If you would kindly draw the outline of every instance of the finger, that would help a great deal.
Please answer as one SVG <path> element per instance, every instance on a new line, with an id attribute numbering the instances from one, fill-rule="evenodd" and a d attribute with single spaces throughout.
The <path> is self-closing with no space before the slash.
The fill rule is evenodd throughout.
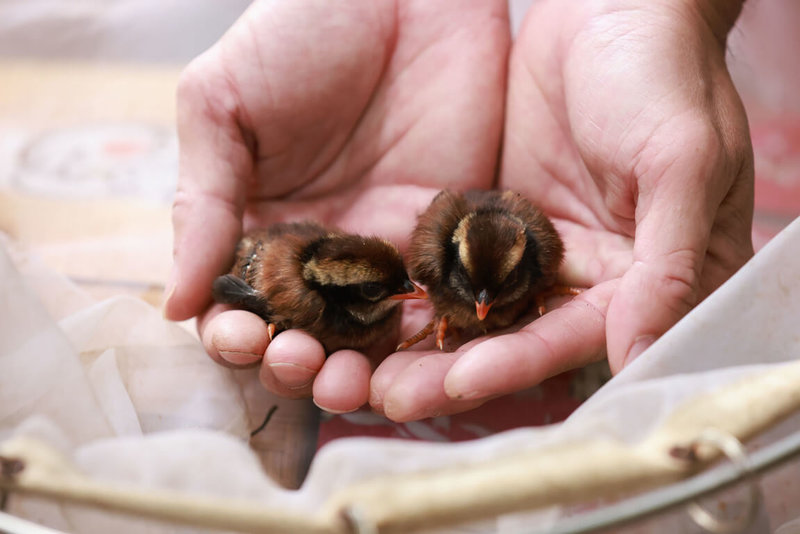
<path id="1" fill-rule="evenodd" d="M 183 320 L 199 314 L 210 300 L 210 289 L 214 278 L 226 270 L 229 265 L 242 228 L 241 221 L 247 178 L 252 173 L 252 158 L 238 121 L 236 98 L 222 76 L 216 57 L 216 49 L 212 49 L 188 66 L 180 79 L 177 100 L 177 122 L 180 151 L 178 188 L 173 207 L 174 247 L 173 269 L 167 284 L 164 313 L 168 319 Z"/>
<path id="2" fill-rule="evenodd" d="M 270 391 L 280 396 L 291 398 L 306 398 L 311 396 L 313 383 L 325 363 L 325 352 L 323 347 L 315 338 L 300 330 L 288 330 L 281 333 L 274 338 L 267 348 L 259 375 L 261 383 Z"/>
<path id="3" fill-rule="evenodd" d="M 383 397 L 383 412 L 387 418 L 397 422 L 403 422 L 456 413 L 472 409 L 484 403 L 488 398 L 464 400 L 455 400 L 447 396 L 444 387 L 444 378 L 461 354 L 436 352 L 418 357 L 397 374 Z"/>
<path id="4" fill-rule="evenodd" d="M 566 220 L 554 219 L 553 222 L 562 238 L 565 246 L 565 259 L 559 275 L 560 280 L 567 285 L 579 287 L 591 287 L 608 280 L 621 277 L 631 266 L 632 260 L 633 239 L 612 231 L 589 227 Z"/>
<path id="5" fill-rule="evenodd" d="M 240 367 L 254 365 L 261 361 L 269 344 L 269 339 L 266 325 L 262 319 L 254 314 L 241 310 L 227 310 L 220 306 L 215 306 L 199 320 L 199 328 L 205 350 L 216 362 L 231 367 Z"/>
<path id="6" fill-rule="evenodd" d="M 667 164 L 656 161 L 650 162 L 653 169 L 645 170 L 639 181 L 639 197 L 636 210 L 636 227 L 632 266 L 621 279 L 620 286 L 609 307 L 607 327 L 609 363 L 613 372 L 617 372 L 641 353 L 696 305 L 699 299 L 700 279 L 715 215 L 736 174 L 728 175 L 721 147 L 713 132 L 703 127 L 687 128 L 683 131 L 687 149 Z"/>
<path id="7" fill-rule="evenodd" d="M 701 292 L 701 298 L 713 291 L 729 278 L 748 261 L 752 258 L 754 251 L 752 238 L 754 170 L 751 159 L 743 166 L 741 175 L 734 184 L 719 208 L 711 234 L 706 261 L 704 265 Z"/>
<path id="8" fill-rule="evenodd" d="M 364 355 L 352 350 L 340 350 L 330 355 L 318 375 L 313 385 L 313 396 L 315 404 L 325 411 L 332 413 L 345 413 L 354 411 L 367 403 L 369 395 L 369 386 L 372 369 L 369 359 Z"/>
<path id="9" fill-rule="evenodd" d="M 431 336 L 414 345 L 415 350 L 409 350 L 391 353 L 397 345 L 397 340 L 405 341 L 419 332 L 433 317 L 433 312 L 429 301 L 417 300 L 404 302 L 400 335 L 394 342 L 386 357 L 387 351 L 371 377 L 370 384 L 369 403 L 373 411 L 380 414 L 384 414 L 383 403 L 383 397 L 393 383 L 396 377 L 408 366 L 425 354 L 425 349 L 434 349 L 435 336 Z M 427 354 L 434 351 L 428 350 Z"/>
<path id="10" fill-rule="evenodd" d="M 375 413 L 385 414 L 384 409 L 384 396 L 401 372 L 422 357 L 424 353 L 417 351 L 404 351 L 392 354 L 385 359 L 377 368 L 374 372 L 371 378 L 370 383 L 369 404 Z"/>
<path id="11" fill-rule="evenodd" d="M 538 384 L 547 378 L 567 370 L 585 365 L 603 357 L 605 344 L 605 314 L 617 283 L 615 279 L 591 288 L 559 308 L 549 312 L 517 332 L 487 339 L 470 349 L 457 360 L 444 378 L 444 390 L 449 398 L 465 400 L 486 398 L 518 391 Z"/>

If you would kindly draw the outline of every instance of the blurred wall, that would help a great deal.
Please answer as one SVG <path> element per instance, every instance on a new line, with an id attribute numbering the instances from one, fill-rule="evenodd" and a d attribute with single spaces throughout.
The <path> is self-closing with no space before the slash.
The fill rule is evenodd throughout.
<path id="1" fill-rule="evenodd" d="M 800 0 L 747 0 L 737 24 L 729 36 L 728 64 L 735 83 L 751 115 L 785 113 L 800 114 L 800 41 Z"/>
<path id="2" fill-rule="evenodd" d="M 0 57 L 19 57 L 72 58 L 177 63 L 185 63 L 214 43 L 250 4 L 250 0 L 0 0 Z"/>
<path id="3" fill-rule="evenodd" d="M 215 42 L 249 5 L 251 0 L 0 0 L 0 57 L 19 57 L 72 58 L 153 62 L 185 63 Z M 800 0 L 748 0 L 738 23 L 729 40 L 729 62 L 734 79 L 749 108 L 800 112 L 800 62 L 796 58 L 800 45 Z M 516 32 L 528 8 L 535 0 L 509 0 L 512 29 Z"/>

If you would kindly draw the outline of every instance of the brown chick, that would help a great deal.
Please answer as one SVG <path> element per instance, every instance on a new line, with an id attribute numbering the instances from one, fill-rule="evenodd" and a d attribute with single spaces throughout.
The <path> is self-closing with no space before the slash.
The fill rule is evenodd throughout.
<path id="1" fill-rule="evenodd" d="M 406 348 L 422 340 L 435 330 L 437 345 L 441 351 L 448 326 L 473 334 L 479 334 L 511 325 L 536 302 L 542 314 L 544 297 L 553 291 L 558 270 L 565 254 L 561 239 L 549 219 L 521 195 L 512 191 L 472 191 L 461 194 L 442 190 L 419 218 L 412 235 L 408 255 L 409 271 L 413 279 L 425 286 L 435 310 L 435 319 L 419 333 L 400 345 L 398 349 Z"/>
<path id="2" fill-rule="evenodd" d="M 277 331 L 293 328 L 305 330 L 321 342 L 328 353 L 344 348 L 361 349 L 391 334 L 399 319 L 400 299 L 426 298 L 425 292 L 409 280 L 402 258 L 395 246 L 382 239 L 348 234 L 309 222 L 276 224 L 268 228 L 251 232 L 244 236 L 237 247 L 236 260 L 231 273 L 217 278 L 211 288 L 215 300 L 242 308 L 260 316 L 268 323 L 270 338 Z"/>

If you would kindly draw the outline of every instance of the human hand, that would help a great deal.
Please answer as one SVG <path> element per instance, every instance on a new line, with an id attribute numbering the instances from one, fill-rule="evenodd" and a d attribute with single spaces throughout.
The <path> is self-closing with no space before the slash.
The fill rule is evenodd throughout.
<path id="1" fill-rule="evenodd" d="M 567 247 L 563 282 L 592 288 L 533 322 L 523 321 L 518 332 L 479 339 L 448 353 L 418 351 L 389 356 L 373 375 L 371 404 L 397 421 L 468 410 L 492 397 L 526 388 L 562 371 L 583 365 L 606 354 L 613 372 L 618 372 L 752 256 L 753 159 L 745 113 L 725 66 L 725 39 L 742 3 L 721 1 L 608 2 L 541 0 L 533 4 L 511 54 L 500 186 L 524 193 L 553 217 Z"/>
<path id="2" fill-rule="evenodd" d="M 205 349 L 219 363 L 232 366 L 260 365 L 260 380 L 272 392 L 290 398 L 313 396 L 316 403 L 332 412 L 352 411 L 366 402 L 374 359 L 354 351 L 339 351 L 326 358 L 320 343 L 301 331 L 286 331 L 269 342 L 265 323 L 254 314 L 209 303 L 211 282 L 231 264 L 236 243 L 244 230 L 286 220 L 313 219 L 354 232 L 381 235 L 404 247 L 417 215 L 441 187 L 491 188 L 500 141 L 509 31 L 505 0 L 383 2 L 295 0 L 291 1 L 257 1 L 216 45 L 193 62 L 182 75 L 178 93 L 178 131 L 180 142 L 180 178 L 174 206 L 174 269 L 166 291 L 165 316 L 176 321 L 196 316 Z M 399 339 L 386 340 L 393 348 Z"/>

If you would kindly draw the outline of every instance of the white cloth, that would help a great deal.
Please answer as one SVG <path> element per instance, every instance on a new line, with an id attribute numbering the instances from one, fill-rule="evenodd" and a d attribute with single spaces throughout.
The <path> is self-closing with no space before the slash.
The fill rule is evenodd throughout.
<path id="1" fill-rule="evenodd" d="M 436 468 L 504 456 L 511 451 L 535 449 L 577 439 L 610 436 L 632 443 L 642 438 L 681 402 L 754 372 L 794 359 L 800 354 L 797 327 L 800 312 L 800 224 L 798 219 L 732 278 L 595 395 L 562 424 L 541 428 L 521 429 L 462 444 L 417 443 L 365 438 L 339 440 L 319 451 L 303 489 L 296 492 L 281 489 L 266 477 L 246 443 L 248 414 L 241 383 L 230 370 L 218 366 L 206 357 L 196 338 L 181 327 L 163 320 L 158 311 L 134 299 L 119 298 L 88 305 L 66 281 L 47 275 L 30 260 L 24 265 L 25 277 L 16 270 L 6 251 L 0 253 L 0 439 L 20 432 L 34 435 L 62 449 L 84 473 L 104 480 L 232 498 L 245 498 L 308 512 L 316 511 L 337 488 L 380 474 Z M 35 499 L 14 497 L 9 511 L 70 532 L 108 532 L 111 523 L 116 534 L 141 531 L 142 521 L 69 506 L 54 506 Z M 782 507 L 770 513 L 774 527 L 800 514 L 800 488 L 795 484 L 781 490 Z M 487 523 L 479 531 L 511 531 L 522 516 L 530 528 L 532 516 L 525 515 Z M 558 512 L 534 514 L 538 521 L 553 521 Z M 758 442 L 762 445 L 780 433 L 780 428 Z M 172 527 L 154 528 L 148 532 L 172 532 Z M 36 296 L 35 287 L 47 288 L 47 294 Z"/>

